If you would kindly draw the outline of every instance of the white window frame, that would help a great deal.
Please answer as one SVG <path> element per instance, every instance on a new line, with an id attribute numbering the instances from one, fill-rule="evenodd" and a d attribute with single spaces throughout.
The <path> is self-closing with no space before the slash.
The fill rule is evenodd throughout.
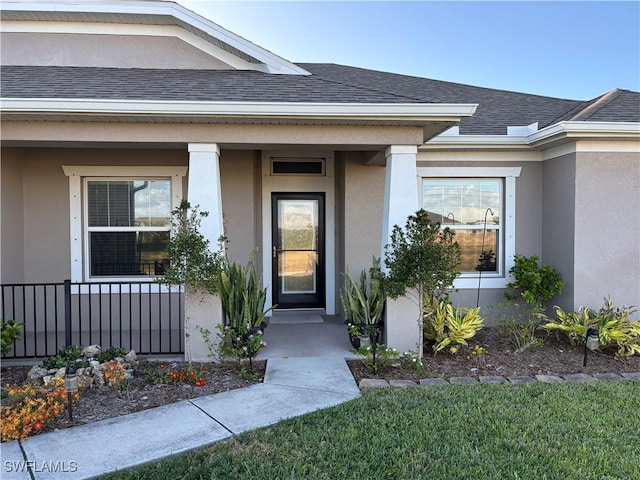
<path id="1" fill-rule="evenodd" d="M 187 171 L 187 166 L 62 166 L 63 170 L 69 181 L 70 228 L 71 282 L 90 282 L 94 283 L 119 282 L 151 282 L 155 279 L 147 276 L 133 277 L 89 277 L 89 256 L 86 213 L 86 181 L 100 179 L 120 180 L 143 179 L 171 179 L 171 206 L 172 210 L 178 207 L 182 199 L 182 183 Z"/>
<path id="2" fill-rule="evenodd" d="M 503 270 L 497 274 L 489 272 L 476 273 L 467 272 L 457 277 L 453 284 L 455 289 L 477 289 L 481 274 L 481 288 L 505 288 L 510 279 L 508 272 L 514 264 L 515 244 L 516 178 L 520 176 L 521 167 L 419 167 L 417 171 L 418 175 L 418 187 L 420 204 L 422 207 L 423 197 L 422 179 L 452 178 L 496 178 L 503 179 L 503 205 L 504 213 L 501 217 L 501 237 L 499 241 L 503 246 L 501 256 L 495 260 L 503 266 Z"/>

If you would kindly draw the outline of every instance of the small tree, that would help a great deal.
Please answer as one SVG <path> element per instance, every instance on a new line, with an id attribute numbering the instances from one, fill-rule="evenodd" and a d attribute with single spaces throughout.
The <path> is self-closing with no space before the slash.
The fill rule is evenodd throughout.
<path id="1" fill-rule="evenodd" d="M 188 201 L 182 200 L 181 205 L 172 211 L 172 223 L 171 238 L 167 246 L 167 250 L 169 258 L 169 266 L 164 275 L 158 281 L 164 284 L 175 285 L 183 284 L 195 289 L 201 288 L 211 294 L 217 294 L 219 290 L 219 277 L 225 259 L 223 247 L 215 251 L 210 251 L 210 243 L 200 231 L 201 220 L 209 214 L 198 210 L 198 206 L 192 207 Z M 223 237 L 219 241 L 224 242 Z"/>
<path id="2" fill-rule="evenodd" d="M 413 215 L 409 216 L 404 229 L 395 224 L 391 236 L 391 244 L 385 246 L 385 264 L 388 270 L 384 279 L 385 293 L 391 298 L 398 298 L 406 293 L 407 288 L 416 288 L 421 304 L 426 300 L 439 300 L 448 295 L 459 272 L 460 258 L 460 249 L 458 243 L 454 239 L 455 233 L 448 227 L 441 229 L 440 223 L 431 221 L 426 211 L 422 209 Z"/>
<path id="3" fill-rule="evenodd" d="M 420 335 L 422 339 L 424 311 L 439 300 L 447 297 L 459 272 L 460 258 L 460 247 L 454 239 L 455 232 L 448 228 L 441 229 L 439 223 L 430 220 L 426 211 L 422 209 L 408 217 L 404 230 L 396 224 L 392 231 L 390 244 L 385 246 L 385 264 L 388 271 L 382 275 L 385 294 L 391 299 L 406 295 L 408 289 L 415 289 L 419 313 L 417 320 L 420 328 Z"/>

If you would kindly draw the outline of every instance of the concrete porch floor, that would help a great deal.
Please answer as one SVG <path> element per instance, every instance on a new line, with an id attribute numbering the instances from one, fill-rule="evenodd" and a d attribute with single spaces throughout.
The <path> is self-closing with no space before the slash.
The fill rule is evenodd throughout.
<path id="1" fill-rule="evenodd" d="M 339 317 L 301 311 L 302 312 L 276 312 L 267 322 L 269 326 L 265 330 L 264 338 L 269 345 L 258 353 L 257 359 L 301 357 L 336 357 L 348 359 L 360 358 L 351 351 L 352 347 L 349 340 L 346 327 Z"/>

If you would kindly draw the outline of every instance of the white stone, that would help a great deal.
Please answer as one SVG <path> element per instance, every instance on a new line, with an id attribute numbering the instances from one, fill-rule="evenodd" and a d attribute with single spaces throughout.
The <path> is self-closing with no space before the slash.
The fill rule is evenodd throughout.
<path id="1" fill-rule="evenodd" d="M 137 361 L 137 356 L 135 351 L 134 350 L 130 350 L 124 357 L 125 361 L 131 364 L 135 364 Z"/>
<path id="2" fill-rule="evenodd" d="M 99 369 L 101 365 L 98 361 L 94 360 L 90 360 L 89 363 L 90 367 L 91 367 L 94 369 Z"/>
<path id="3" fill-rule="evenodd" d="M 27 375 L 30 380 L 37 380 L 42 379 L 42 377 L 48 374 L 48 370 L 43 368 L 36 365 L 34 365 L 30 370 Z"/>
<path id="4" fill-rule="evenodd" d="M 85 347 L 82 352 L 82 356 L 89 358 L 93 358 L 97 356 L 102 350 L 100 346 L 98 345 L 92 345 Z"/>
<path id="5" fill-rule="evenodd" d="M 49 375 L 45 375 L 42 379 L 43 383 L 46 385 L 52 381 L 53 377 L 54 376 Z"/>
<path id="6" fill-rule="evenodd" d="M 54 377 L 64 377 L 66 374 L 66 367 L 62 367 L 58 369 L 57 369 L 54 375 Z"/>

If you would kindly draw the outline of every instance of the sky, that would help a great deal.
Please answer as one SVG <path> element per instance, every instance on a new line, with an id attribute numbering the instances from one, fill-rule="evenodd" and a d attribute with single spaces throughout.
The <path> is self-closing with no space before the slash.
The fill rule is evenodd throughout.
<path id="1" fill-rule="evenodd" d="M 616 88 L 640 91 L 640 5 L 639 1 L 479 1 L 242 1 L 176 0 L 180 4 L 254 43 L 292 62 L 334 63 L 486 87 L 564 98 L 589 100 Z"/>

